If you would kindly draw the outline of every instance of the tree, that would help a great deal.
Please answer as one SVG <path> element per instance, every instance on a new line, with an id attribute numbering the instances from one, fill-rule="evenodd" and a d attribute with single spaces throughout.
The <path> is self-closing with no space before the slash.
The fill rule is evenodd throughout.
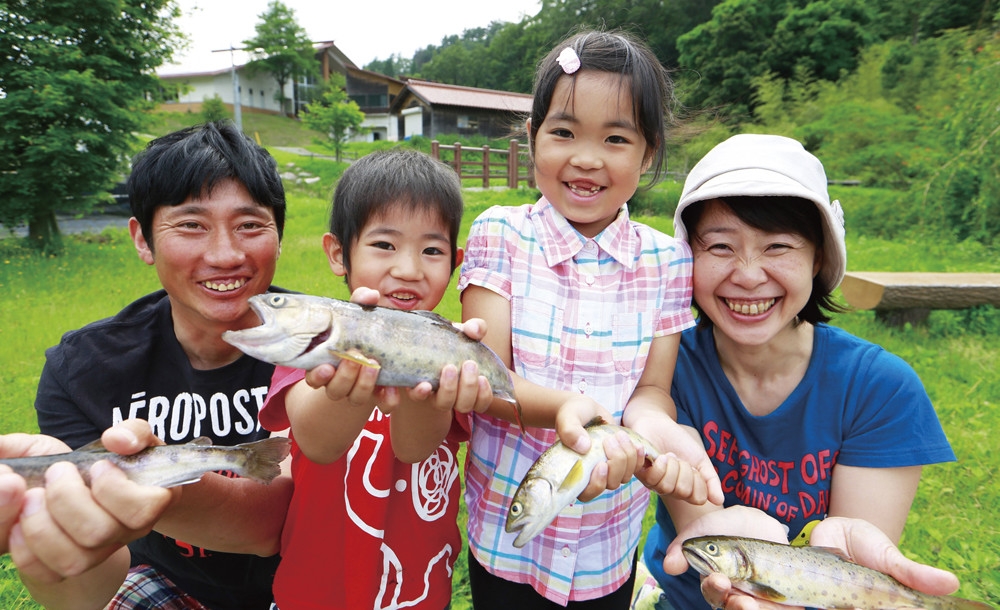
<path id="1" fill-rule="evenodd" d="M 169 59 L 180 36 L 172 20 L 180 14 L 174 0 L 45 0 L 9 0 L 0 6 L 0 109 L 0 221 L 9 228 L 27 222 L 30 241 L 44 249 L 57 249 L 61 239 L 55 217 L 57 211 L 89 208 L 115 182 L 125 161 L 137 147 L 136 133 L 143 124 L 146 94 L 159 88 L 153 69 Z"/>
<path id="2" fill-rule="evenodd" d="M 309 128 L 325 135 L 327 145 L 332 145 L 335 151 L 336 159 L 340 162 L 343 145 L 349 137 L 352 131 L 357 130 L 366 118 L 355 101 L 349 100 L 344 89 L 346 80 L 340 73 L 333 73 L 330 77 L 319 100 L 306 105 L 302 118 L 303 123 Z"/>
<path id="3" fill-rule="evenodd" d="M 279 0 L 271 0 L 266 11 L 258 16 L 261 20 L 256 26 L 256 37 L 243 41 L 244 46 L 254 59 L 245 66 L 248 74 L 270 73 L 278 84 L 276 98 L 284 112 L 288 112 L 286 105 L 287 99 L 284 94 L 285 86 L 289 81 L 303 76 L 314 75 L 318 71 L 314 48 L 305 31 L 297 22 L 294 11 Z"/>

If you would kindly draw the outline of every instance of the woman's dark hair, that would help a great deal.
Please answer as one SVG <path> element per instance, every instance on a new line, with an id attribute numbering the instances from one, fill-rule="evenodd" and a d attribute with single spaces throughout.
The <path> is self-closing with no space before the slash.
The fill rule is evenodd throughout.
<path id="1" fill-rule="evenodd" d="M 274 158 L 228 120 L 197 125 L 182 129 L 153 140 L 135 157 L 127 184 L 131 213 L 138 221 L 150 250 L 154 248 L 152 225 L 155 209 L 161 206 L 177 206 L 191 198 L 200 199 L 207 197 L 220 182 L 233 179 L 243 185 L 256 203 L 272 209 L 280 240 L 283 233 L 286 205 L 284 188 Z"/>
<path id="2" fill-rule="evenodd" d="M 726 207 L 743 223 L 758 230 L 770 233 L 792 233 L 800 236 L 813 244 L 819 254 L 823 252 L 825 242 L 821 212 L 813 202 L 796 197 L 782 196 L 755 197 L 751 196 L 738 196 L 695 202 L 682 211 L 681 218 L 690 240 L 695 241 L 698 224 L 709 202 L 716 202 Z M 832 318 L 827 312 L 842 313 L 848 310 L 833 300 L 831 291 L 826 288 L 817 274 L 813 279 L 813 286 L 809 299 L 798 315 L 798 320 L 815 324 L 827 322 Z M 698 328 L 709 328 L 714 324 L 695 302 L 693 306 L 698 311 Z"/>

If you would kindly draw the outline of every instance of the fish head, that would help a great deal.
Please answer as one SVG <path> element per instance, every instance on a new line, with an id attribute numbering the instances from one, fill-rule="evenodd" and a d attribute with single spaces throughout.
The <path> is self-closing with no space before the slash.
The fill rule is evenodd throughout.
<path id="1" fill-rule="evenodd" d="M 334 321 L 331 309 L 323 304 L 323 300 L 303 295 L 272 293 L 265 293 L 250 297 L 249 305 L 261 320 L 260 326 L 239 330 L 225 331 L 222 336 L 224 340 L 254 358 L 270 363 L 301 368 L 311 368 L 323 362 L 310 362 L 308 357 L 340 331 Z"/>
<path id="2" fill-rule="evenodd" d="M 518 488 L 512 500 L 505 525 L 506 532 L 510 533 L 519 532 L 513 543 L 514 547 L 520 548 L 533 538 L 542 532 L 555 517 L 558 510 L 553 508 L 553 501 L 555 492 L 550 481 L 542 477 L 527 476 L 522 482 Z"/>
<path id="3" fill-rule="evenodd" d="M 734 581 L 744 581 L 752 574 L 753 566 L 750 558 L 735 538 L 723 536 L 707 536 L 688 539 L 682 544 L 682 552 L 691 567 L 703 575 L 708 575 L 714 572 L 722 573 Z"/>

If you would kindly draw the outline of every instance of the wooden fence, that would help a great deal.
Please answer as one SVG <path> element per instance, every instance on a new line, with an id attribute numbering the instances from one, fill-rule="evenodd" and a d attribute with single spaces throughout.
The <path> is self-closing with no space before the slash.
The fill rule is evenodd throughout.
<path id="1" fill-rule="evenodd" d="M 519 143 L 516 139 L 510 139 L 508 150 L 491 148 L 488 144 L 481 147 L 463 147 L 459 142 L 452 145 L 442 145 L 436 139 L 431 142 L 431 155 L 436 159 L 442 160 L 452 166 L 460 178 L 480 180 L 483 188 L 490 188 L 492 180 L 505 180 L 507 188 L 517 188 L 523 181 L 530 189 L 535 187 L 534 175 L 530 168 L 528 157 L 528 145 Z"/>

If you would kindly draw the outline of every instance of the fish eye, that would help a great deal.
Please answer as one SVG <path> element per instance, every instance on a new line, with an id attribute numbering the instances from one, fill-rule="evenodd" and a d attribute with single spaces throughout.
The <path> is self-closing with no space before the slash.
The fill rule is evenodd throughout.
<path id="1" fill-rule="evenodd" d="M 272 295 L 268 300 L 269 304 L 274 307 L 281 307 L 285 304 L 286 298 L 282 295 Z"/>
<path id="2" fill-rule="evenodd" d="M 510 511 L 511 515 L 516 517 L 520 515 L 522 511 L 521 503 L 516 502 L 511 505 Z"/>
<path id="3" fill-rule="evenodd" d="M 713 554 L 717 554 L 719 551 L 717 544 L 713 543 L 710 543 L 706 545 L 706 551 L 709 553 Z"/>

